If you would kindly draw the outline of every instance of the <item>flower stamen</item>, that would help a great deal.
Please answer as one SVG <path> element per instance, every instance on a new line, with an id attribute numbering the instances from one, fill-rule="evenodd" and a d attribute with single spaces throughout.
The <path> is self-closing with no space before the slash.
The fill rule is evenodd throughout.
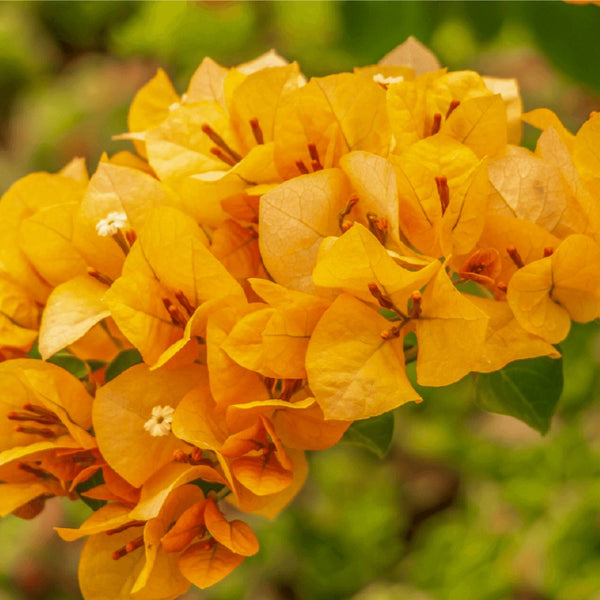
<path id="1" fill-rule="evenodd" d="M 339 227 L 342 232 L 346 231 L 348 228 L 344 229 L 345 216 L 348 216 L 354 206 L 358 203 L 359 199 L 358 195 L 354 192 L 350 197 L 344 209 L 338 213 L 338 223 Z"/>
<path id="2" fill-rule="evenodd" d="M 251 118 L 250 121 L 250 125 L 256 142 L 260 145 L 264 144 L 264 138 L 262 130 L 260 127 L 259 122 L 257 118 Z"/>
<path id="3" fill-rule="evenodd" d="M 550 256 L 554 253 L 554 249 L 552 246 L 548 246 L 543 248 L 543 254 L 544 258 L 546 258 Z"/>
<path id="4" fill-rule="evenodd" d="M 431 130 L 431 135 L 434 135 L 438 133 L 440 129 L 441 125 L 442 116 L 441 113 L 435 113 L 433 117 L 432 129 Z"/>
<path id="5" fill-rule="evenodd" d="M 39 478 L 44 479 L 56 479 L 52 474 L 42 469 L 37 468 L 28 463 L 19 461 L 16 466 L 20 470 L 31 474 Z"/>
<path id="6" fill-rule="evenodd" d="M 180 291 L 175 292 L 175 296 L 178 301 L 185 310 L 190 317 L 192 316 L 195 310 L 193 306 L 183 291 L 179 290 Z"/>
<path id="7" fill-rule="evenodd" d="M 165 308 L 169 314 L 171 321 L 176 327 L 186 328 L 187 321 L 177 307 L 173 304 L 169 298 L 162 298 L 162 302 Z"/>
<path id="8" fill-rule="evenodd" d="M 438 177 L 435 177 L 435 180 L 440 201 L 441 207 L 441 212 L 443 217 L 449 204 L 449 189 L 446 176 L 442 176 Z"/>
<path id="9" fill-rule="evenodd" d="M 301 174 L 306 175 L 304 174 L 309 174 L 309 170 L 308 169 L 302 160 L 297 160 L 295 163 L 297 167 Z"/>
<path id="10" fill-rule="evenodd" d="M 411 304 L 408 311 L 408 315 L 411 319 L 415 319 L 419 318 L 422 312 L 421 306 L 422 300 L 422 294 L 418 291 L 416 291 L 411 294 L 410 299 Z"/>
<path id="11" fill-rule="evenodd" d="M 308 143 L 308 150 L 311 157 L 313 171 L 322 170 L 323 167 L 320 161 L 318 151 L 314 143 Z"/>
<path id="12" fill-rule="evenodd" d="M 460 101 L 456 99 L 453 99 L 450 104 L 446 114 L 445 118 L 448 119 L 455 109 L 460 105 Z"/>
<path id="13" fill-rule="evenodd" d="M 201 125 L 201 129 L 211 140 L 215 145 L 221 149 L 231 157 L 234 161 L 236 163 L 241 161 L 242 157 L 229 146 L 222 137 L 217 134 L 212 128 L 209 124 L 205 123 Z"/>
<path id="14" fill-rule="evenodd" d="M 236 162 L 233 158 L 228 155 L 220 148 L 215 146 L 210 148 L 210 153 L 212 154 L 225 163 L 230 166 L 235 166 Z"/>
<path id="15" fill-rule="evenodd" d="M 388 226 L 388 222 L 386 218 L 381 218 L 374 213 L 368 213 L 366 214 L 369 224 L 369 229 L 375 236 L 382 245 L 384 245 L 387 237 Z"/>
<path id="16" fill-rule="evenodd" d="M 87 274 L 95 279 L 100 282 L 108 286 L 112 286 L 113 280 L 107 276 L 101 273 L 96 269 L 92 267 L 87 267 Z"/>
<path id="17" fill-rule="evenodd" d="M 108 536 L 120 533 L 130 528 L 145 525 L 145 521 L 141 521 L 132 521 L 119 527 L 105 531 Z"/>
<path id="18" fill-rule="evenodd" d="M 521 268 L 524 267 L 524 263 L 517 249 L 514 245 L 509 245 L 511 246 L 506 247 L 506 251 L 517 268 Z"/>
<path id="19" fill-rule="evenodd" d="M 123 557 L 132 552 L 138 548 L 144 545 L 144 541 L 143 536 L 139 536 L 129 542 L 124 546 L 118 549 L 112 553 L 113 560 L 117 560 Z"/>
<path id="20" fill-rule="evenodd" d="M 27 427 L 19 425 L 13 430 L 18 433 L 23 433 L 33 435 L 38 435 L 45 438 L 50 439 L 57 437 L 57 434 L 52 430 L 48 428 L 43 428 Z"/>

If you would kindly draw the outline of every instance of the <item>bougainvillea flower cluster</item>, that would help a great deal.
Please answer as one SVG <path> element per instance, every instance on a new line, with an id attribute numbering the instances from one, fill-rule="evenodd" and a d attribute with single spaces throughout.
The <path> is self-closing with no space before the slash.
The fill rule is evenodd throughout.
<path id="1" fill-rule="evenodd" d="M 418 384 L 444 387 L 471 373 L 493 373 L 514 360 L 560 356 L 555 345 L 567 336 L 572 321 L 588 322 L 600 315 L 600 114 L 593 114 L 574 135 L 546 108 L 522 114 L 517 82 L 442 69 L 428 51 L 409 41 L 375 65 L 311 80 L 273 52 L 231 69 L 205 58 L 180 96 L 162 70 L 136 94 L 129 111 L 129 131 L 118 136 L 132 141 L 136 151 L 102 157 L 91 177 L 78 157 L 56 174 L 34 173 L 14 183 L 0 203 L 0 513 L 32 518 L 50 497 L 86 498 L 101 505 L 78 529 L 58 529 L 65 541 L 88 536 L 80 562 L 80 584 L 85 600 L 175 599 L 193 585 L 206 589 L 259 549 L 244 513 L 274 518 L 297 494 L 307 477 L 306 451 L 323 450 L 337 443 L 350 425 L 421 399 L 406 373 L 406 362 L 415 361 Z M 541 130 L 534 152 L 519 145 L 522 120 Z M 75 360 L 83 369 L 69 373 L 56 358 Z"/>

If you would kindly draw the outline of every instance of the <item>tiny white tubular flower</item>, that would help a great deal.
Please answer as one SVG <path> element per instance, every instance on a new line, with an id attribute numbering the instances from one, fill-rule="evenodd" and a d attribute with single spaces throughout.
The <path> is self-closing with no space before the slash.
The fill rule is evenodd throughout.
<path id="1" fill-rule="evenodd" d="M 378 73 L 373 76 L 373 82 L 388 86 L 397 83 L 404 81 L 404 77 L 400 76 L 392 77 L 394 76 L 385 77 L 382 73 Z"/>
<path id="2" fill-rule="evenodd" d="M 97 234 L 103 237 L 113 236 L 122 228 L 129 227 L 127 216 L 124 212 L 110 212 L 106 218 L 100 220 L 96 225 Z"/>
<path id="3" fill-rule="evenodd" d="M 168 405 L 164 406 L 165 407 L 158 405 L 152 408 L 152 416 L 144 425 L 144 429 L 149 432 L 151 436 L 156 437 L 168 435 L 171 430 L 171 425 L 174 412 L 174 408 Z"/>

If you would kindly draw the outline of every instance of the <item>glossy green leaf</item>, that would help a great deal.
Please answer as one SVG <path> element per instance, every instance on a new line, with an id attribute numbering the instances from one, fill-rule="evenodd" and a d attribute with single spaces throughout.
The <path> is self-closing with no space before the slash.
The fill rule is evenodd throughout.
<path id="1" fill-rule="evenodd" d="M 356 421 L 351 425 L 342 438 L 344 442 L 366 448 L 380 458 L 385 457 L 391 446 L 393 438 L 395 420 L 393 411 L 389 411 L 378 416 L 368 419 Z"/>
<path id="2" fill-rule="evenodd" d="M 548 432 L 553 414 L 563 389 L 562 359 L 553 359 L 546 357 L 515 361 L 498 371 L 487 374 L 478 374 L 475 386 L 475 396 L 477 404 L 485 410 L 516 417 L 543 434 Z"/>

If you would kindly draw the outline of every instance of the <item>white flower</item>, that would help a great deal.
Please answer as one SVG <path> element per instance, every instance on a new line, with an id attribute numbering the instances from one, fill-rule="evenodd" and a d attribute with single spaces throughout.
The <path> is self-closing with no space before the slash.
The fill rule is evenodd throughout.
<path id="1" fill-rule="evenodd" d="M 152 408 L 152 416 L 144 425 L 144 429 L 149 432 L 151 436 L 155 437 L 168 435 L 171 430 L 171 425 L 175 409 L 168 405 L 164 406 L 165 407 L 158 405 Z"/>
<path id="2" fill-rule="evenodd" d="M 103 237 L 111 236 L 116 234 L 118 230 L 128 226 L 128 222 L 127 215 L 123 212 L 110 212 L 105 219 L 101 219 L 96 225 L 97 234 Z"/>
<path id="3" fill-rule="evenodd" d="M 392 76 L 386 77 L 380 73 L 378 73 L 373 76 L 373 81 L 380 84 L 388 86 L 397 83 L 404 81 L 404 77 L 401 76 L 393 77 Z"/>

